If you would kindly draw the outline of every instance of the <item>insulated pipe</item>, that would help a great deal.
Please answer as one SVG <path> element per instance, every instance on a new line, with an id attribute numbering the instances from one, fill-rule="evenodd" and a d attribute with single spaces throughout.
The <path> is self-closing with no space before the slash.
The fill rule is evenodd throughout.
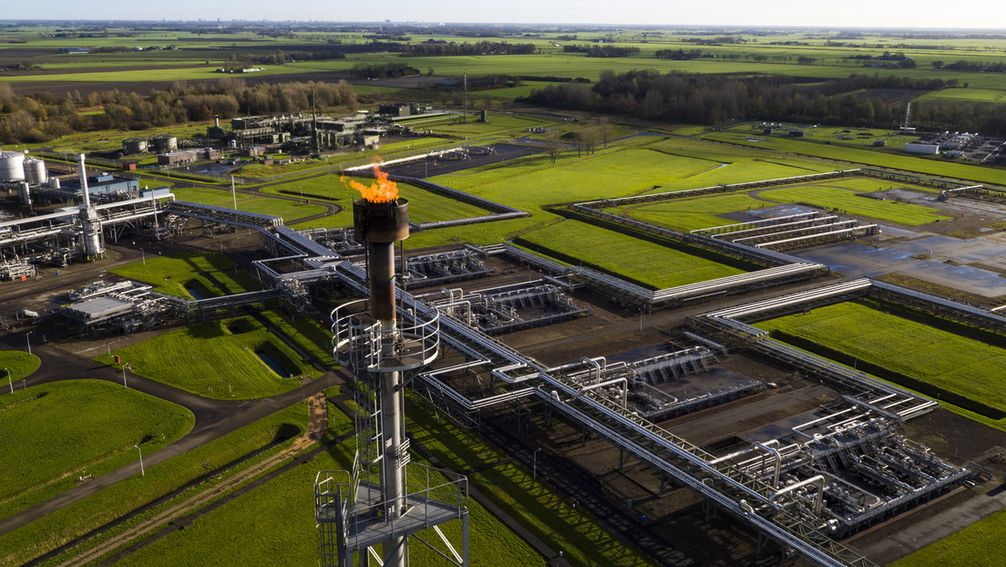
<path id="1" fill-rule="evenodd" d="M 777 498 L 791 492 L 808 485 L 815 484 L 819 484 L 815 502 L 814 512 L 819 515 L 823 505 L 823 500 L 824 490 L 828 480 L 822 475 L 818 475 L 798 482 L 781 489 L 774 493 L 769 497 L 769 501 L 774 503 Z"/>
<path id="2" fill-rule="evenodd" d="M 779 449 L 768 446 L 771 441 L 764 443 L 755 442 L 754 445 L 765 451 L 774 458 L 775 464 L 774 462 L 773 482 L 772 484 L 773 488 L 778 488 L 781 469 L 782 457 Z M 779 444 L 779 440 L 773 440 L 777 446 Z"/>

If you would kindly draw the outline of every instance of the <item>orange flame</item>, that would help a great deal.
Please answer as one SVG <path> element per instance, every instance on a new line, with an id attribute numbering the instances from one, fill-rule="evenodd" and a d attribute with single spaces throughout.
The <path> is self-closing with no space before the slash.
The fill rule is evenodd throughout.
<path id="1" fill-rule="evenodd" d="M 340 181 L 347 186 L 360 192 L 363 199 L 371 203 L 387 203 L 396 201 L 399 197 L 399 192 L 396 183 L 388 179 L 389 174 L 381 169 L 376 162 L 373 166 L 373 171 L 376 179 L 369 187 L 355 180 L 340 176 Z"/>

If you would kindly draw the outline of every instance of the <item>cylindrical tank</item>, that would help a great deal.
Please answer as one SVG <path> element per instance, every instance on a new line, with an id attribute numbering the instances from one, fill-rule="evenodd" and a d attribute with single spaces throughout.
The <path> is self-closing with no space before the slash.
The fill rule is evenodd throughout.
<path id="1" fill-rule="evenodd" d="M 154 147 L 157 152 L 168 152 L 178 150 L 178 141 L 177 137 L 164 135 L 155 137 L 152 140 Z"/>
<path id="2" fill-rule="evenodd" d="M 59 177 L 54 177 L 49 179 L 49 186 L 55 189 L 60 189 L 61 187 L 61 182 Z"/>
<path id="3" fill-rule="evenodd" d="M 47 170 L 44 161 L 40 159 L 26 159 L 23 164 L 24 170 L 24 177 L 26 181 L 32 184 L 39 185 L 47 182 L 48 178 Z"/>
<path id="4" fill-rule="evenodd" d="M 24 161 L 25 157 L 23 153 L 19 152 L 0 152 L 0 183 L 18 182 L 24 180 Z"/>
<path id="5" fill-rule="evenodd" d="M 123 150 L 123 154 L 130 155 L 142 153 L 147 151 L 148 142 L 144 139 L 132 138 L 123 141 L 122 144 Z"/>

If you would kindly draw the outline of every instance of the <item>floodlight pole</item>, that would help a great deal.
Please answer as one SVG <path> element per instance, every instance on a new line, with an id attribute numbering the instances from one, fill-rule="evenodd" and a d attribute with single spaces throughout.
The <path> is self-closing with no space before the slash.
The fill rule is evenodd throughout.
<path id="1" fill-rule="evenodd" d="M 141 477 L 145 477 L 145 471 L 142 456 L 142 451 L 138 443 L 133 446 L 137 449 L 138 452 Z"/>

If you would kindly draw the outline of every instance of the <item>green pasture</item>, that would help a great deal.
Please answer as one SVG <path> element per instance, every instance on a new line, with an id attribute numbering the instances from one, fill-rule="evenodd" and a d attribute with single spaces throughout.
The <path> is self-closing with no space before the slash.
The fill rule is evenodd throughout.
<path id="1" fill-rule="evenodd" d="M 302 380 L 317 378 L 321 373 L 303 360 L 294 350 L 252 316 L 243 316 L 230 319 L 200 323 L 169 331 L 150 339 L 112 351 L 137 374 L 205 397 L 217 399 L 249 399 L 272 396 L 294 389 L 302 385 Z M 281 376 L 260 357 L 263 353 L 281 367 L 287 376 Z M 104 354 L 99 360 L 107 362 L 111 359 Z"/>
<path id="2" fill-rule="evenodd" d="M 1000 564 L 1000 560 L 1006 553 L 1006 541 L 1001 536 L 1006 529 L 1006 510 L 995 513 L 892 563 L 891 567 L 923 567 L 937 565 L 948 567 L 994 567 Z"/>
<path id="3" fill-rule="evenodd" d="M 844 178 L 786 187 L 759 191 L 758 196 L 762 199 L 773 202 L 803 204 L 843 214 L 863 217 L 910 226 L 917 226 L 951 218 L 940 213 L 938 209 L 921 205 L 890 200 L 883 200 L 865 196 L 864 194 L 887 190 L 903 186 L 890 181 L 868 178 Z"/>
<path id="4" fill-rule="evenodd" d="M 145 452 L 153 452 L 184 436 L 194 425 L 194 417 L 187 409 L 114 383 L 94 380 L 70 380 L 39 385 L 0 396 L 0 451 L 6 463 L 4 481 L 0 486 L 0 517 L 5 517 L 53 497 L 78 485 L 82 476 L 98 476 L 132 463 L 137 460 L 137 443 Z"/>

